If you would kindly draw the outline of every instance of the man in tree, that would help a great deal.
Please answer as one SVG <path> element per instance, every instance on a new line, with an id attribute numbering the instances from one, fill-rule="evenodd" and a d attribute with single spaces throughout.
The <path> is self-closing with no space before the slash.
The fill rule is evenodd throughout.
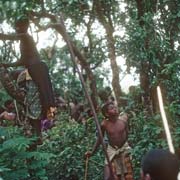
<path id="1" fill-rule="evenodd" d="M 129 167 L 127 167 L 125 162 L 127 161 L 129 157 L 128 158 L 129 151 L 128 153 L 129 147 L 127 143 L 126 143 L 128 136 L 128 118 L 126 114 L 119 116 L 118 108 L 117 107 L 114 103 L 109 101 L 102 107 L 102 112 L 105 117 L 101 124 L 101 128 L 103 136 L 106 133 L 108 140 L 107 153 L 110 161 L 111 161 L 116 180 L 120 180 L 122 179 L 129 180 L 133 180 L 132 173 L 132 169 L 129 169 Z M 105 161 L 104 176 L 104 180 L 114 180 L 111 176 L 109 167 L 106 159 Z M 99 136 L 91 152 L 86 152 L 86 157 L 90 157 L 91 155 L 95 153 L 95 152 L 99 146 L 101 141 Z M 131 175 L 129 174 L 129 170 L 131 171 Z"/>
<path id="2" fill-rule="evenodd" d="M 3 40 L 20 40 L 20 50 L 21 56 L 20 60 L 17 61 L 13 63 L 6 64 L 2 64 L 2 66 L 7 67 L 11 67 L 24 66 L 27 68 L 30 75 L 32 79 L 37 86 L 40 94 L 40 98 L 42 109 L 42 118 L 46 118 L 53 119 L 54 114 L 55 110 L 55 105 L 53 91 L 47 65 L 43 62 L 40 60 L 40 56 L 35 45 L 35 43 L 32 37 L 28 34 L 29 20 L 26 18 L 22 18 L 18 20 L 17 20 L 15 24 L 15 28 L 17 33 L 14 35 L 7 35 L 0 33 L 0 39 Z"/>

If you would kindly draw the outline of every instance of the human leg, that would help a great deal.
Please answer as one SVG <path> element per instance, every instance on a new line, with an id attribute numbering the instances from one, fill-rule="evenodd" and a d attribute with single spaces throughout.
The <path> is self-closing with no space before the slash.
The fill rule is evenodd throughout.
<path id="1" fill-rule="evenodd" d="M 54 111 L 55 103 L 54 97 L 53 90 L 49 74 L 48 69 L 48 68 L 45 63 L 38 63 L 40 64 L 31 65 L 28 69 L 29 73 L 32 78 L 32 79 L 37 86 L 40 94 L 40 99 L 42 107 L 42 111 L 44 116 L 43 118 L 46 118 L 48 116 L 47 113 L 49 110 L 51 114 Z"/>
<path id="2" fill-rule="evenodd" d="M 104 180 L 120 180 L 118 176 L 116 175 L 115 170 L 113 166 L 113 163 L 112 165 L 112 169 L 113 173 L 112 171 L 113 174 L 111 174 L 110 170 L 109 165 L 105 165 L 104 170 Z"/>
<path id="3" fill-rule="evenodd" d="M 36 150 L 37 146 L 37 145 L 41 145 L 43 143 L 42 140 L 41 125 L 41 123 L 39 119 L 30 119 L 30 124 L 32 127 L 32 135 L 36 136 L 38 138 L 30 145 L 29 150 Z"/>
<path id="4" fill-rule="evenodd" d="M 105 165 L 104 170 L 104 180 L 110 180 L 110 170 L 108 165 Z"/>

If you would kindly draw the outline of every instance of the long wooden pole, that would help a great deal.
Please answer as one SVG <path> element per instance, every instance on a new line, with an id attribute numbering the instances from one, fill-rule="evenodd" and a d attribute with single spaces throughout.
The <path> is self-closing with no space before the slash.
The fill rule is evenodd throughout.
<path id="1" fill-rule="evenodd" d="M 172 139 L 168 123 L 168 120 L 167 120 L 164 108 L 162 96 L 161 90 L 159 86 L 157 88 L 157 92 L 158 96 L 159 104 L 161 115 L 162 118 L 165 131 L 168 144 L 168 145 L 170 152 L 175 153 L 174 147 L 172 141 Z"/>
<path id="2" fill-rule="evenodd" d="M 114 174 L 113 172 L 111 163 L 106 150 L 106 147 L 103 141 L 103 137 L 101 129 L 97 116 L 95 109 L 90 96 L 88 93 L 83 76 L 82 75 L 77 64 L 76 63 L 75 56 L 72 45 L 71 45 L 69 37 L 66 31 L 66 29 L 64 23 L 63 16 L 61 13 L 60 22 L 61 24 L 64 32 L 62 33 L 64 33 L 64 37 L 69 49 L 71 55 L 71 59 L 73 62 L 79 75 L 80 80 L 84 89 L 85 94 L 88 101 L 93 114 L 96 125 L 99 135 L 101 142 L 108 164 L 112 178 L 115 179 Z"/>
<path id="3" fill-rule="evenodd" d="M 89 158 L 87 157 L 85 161 L 85 171 L 84 180 L 87 180 L 88 170 L 88 166 Z"/>
<path id="4" fill-rule="evenodd" d="M 18 108 L 17 107 L 17 103 L 15 99 L 13 102 L 14 104 L 17 116 L 17 120 L 20 125 L 21 122 L 20 121 Z"/>

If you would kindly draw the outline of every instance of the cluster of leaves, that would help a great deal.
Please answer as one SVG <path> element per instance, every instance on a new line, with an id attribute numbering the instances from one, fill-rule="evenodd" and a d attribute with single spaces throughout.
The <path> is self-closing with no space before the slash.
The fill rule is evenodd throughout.
<path id="1" fill-rule="evenodd" d="M 40 179 L 45 180 L 47 179 L 45 167 L 46 167 L 52 154 L 39 152 L 37 151 L 28 151 L 29 147 L 33 144 L 36 139 L 34 138 L 29 138 L 22 136 L 22 130 L 16 127 L 0 127 L 0 157 L 1 155 L 0 164 L 0 177 L 3 179 L 10 180 L 12 179 L 17 180 L 24 179 L 22 180 L 31 179 Z"/>
<path id="2" fill-rule="evenodd" d="M 40 148 L 46 152 L 50 152 L 56 155 L 54 159 L 53 157 L 50 164 L 47 168 L 48 178 L 50 179 L 57 180 L 76 179 L 81 180 L 79 179 L 84 179 L 85 173 L 85 157 L 84 155 L 86 151 L 91 149 L 96 137 L 95 131 L 96 132 L 94 123 L 92 119 L 88 120 L 86 125 L 80 124 L 74 121 L 70 121 L 66 113 L 60 115 L 57 122 L 55 127 L 47 133 L 48 138 L 46 138 L 44 145 Z M 102 178 L 103 166 L 103 159 L 102 155 L 103 153 L 99 150 L 93 157 L 89 159 L 88 168 L 88 172 L 87 177 L 90 179 L 98 180 Z"/>
<path id="3" fill-rule="evenodd" d="M 4 89 L 0 89 L 0 100 L 2 104 L 7 100 L 10 98 L 6 91 Z"/>
<path id="4" fill-rule="evenodd" d="M 134 95 L 129 98 L 129 102 L 127 108 L 129 112 L 130 118 L 129 125 L 130 129 L 129 136 L 129 142 L 132 148 L 132 160 L 135 179 L 139 179 L 140 173 L 141 163 L 142 159 L 146 152 L 147 152 L 151 149 L 160 148 L 168 149 L 168 145 L 162 120 L 160 114 L 158 113 L 151 115 L 150 115 L 145 111 L 140 103 L 137 103 L 137 98 L 134 97 L 139 95 L 137 94 L 132 94 Z M 180 144 L 179 143 L 179 135 L 180 131 L 179 126 L 179 102 L 174 102 L 167 106 L 165 108 L 169 123 L 169 125 L 175 149 L 178 154 Z"/>
<path id="5" fill-rule="evenodd" d="M 129 141 L 132 147 L 132 161 L 134 169 L 134 172 L 135 178 L 139 179 L 138 178 L 140 174 L 141 161 L 145 153 L 149 151 L 150 149 L 159 148 L 167 148 L 167 145 L 162 122 L 159 115 L 157 115 L 153 117 L 147 117 L 144 112 L 140 112 L 130 119 L 131 123 L 131 128 L 129 137 Z"/>
<path id="6" fill-rule="evenodd" d="M 0 21 L 4 21 L 4 19 L 8 20 L 9 21 L 13 24 L 14 22 L 14 18 L 18 19 L 19 18 L 23 16 L 26 16 L 27 11 L 29 11 L 36 8 L 37 6 L 38 5 L 39 5 L 38 1 L 35 2 L 34 0 L 33 1 L 29 1 L 19 0 L 16 1 L 12 0 L 14 1 L 6 0 L 2 0 L 0 3 L 0 12 L 1 18 L 0 16 Z"/>

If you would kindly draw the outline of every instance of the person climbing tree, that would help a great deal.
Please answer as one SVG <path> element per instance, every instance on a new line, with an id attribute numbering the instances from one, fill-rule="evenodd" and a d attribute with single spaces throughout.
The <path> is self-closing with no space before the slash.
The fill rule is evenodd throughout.
<path id="1" fill-rule="evenodd" d="M 120 116 L 119 115 L 118 109 L 116 105 L 111 101 L 112 102 L 109 101 L 103 105 L 102 109 L 102 113 L 105 117 L 101 124 L 101 128 L 103 136 L 106 132 L 108 138 L 107 153 L 112 164 L 113 170 L 116 180 L 120 180 L 122 179 L 129 180 L 133 180 L 132 171 L 131 165 L 129 161 L 129 145 L 127 144 L 128 132 L 128 118 L 127 114 Z M 108 180 L 112 179 L 111 177 L 110 170 L 108 165 L 107 160 L 105 160 L 104 175 L 104 180 Z M 92 151 L 87 151 L 85 154 L 86 157 L 90 157 L 91 155 L 95 153 L 95 152 L 99 146 L 101 141 L 99 136 L 94 146 Z"/>
<path id="2" fill-rule="evenodd" d="M 54 99 L 53 90 L 49 74 L 48 68 L 46 64 L 40 60 L 40 56 L 37 50 L 35 43 L 33 39 L 28 33 L 29 22 L 28 18 L 21 18 L 17 20 L 15 24 L 16 34 L 11 34 L 9 35 L 0 33 L 0 40 L 20 40 L 20 48 L 21 58 L 17 61 L 13 63 L 5 64 L 1 64 L 1 66 L 7 67 L 11 67 L 24 66 L 27 68 L 30 75 L 32 79 L 38 88 L 40 96 L 40 98 L 42 109 L 42 117 L 40 118 L 44 118 L 53 119 L 54 117 L 55 107 L 55 103 Z"/>

